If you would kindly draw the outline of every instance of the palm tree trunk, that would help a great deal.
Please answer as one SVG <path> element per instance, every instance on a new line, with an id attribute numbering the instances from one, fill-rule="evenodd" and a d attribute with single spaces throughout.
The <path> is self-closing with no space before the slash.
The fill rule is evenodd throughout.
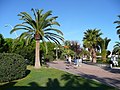
<path id="1" fill-rule="evenodd" d="M 92 62 L 92 58 L 90 54 L 89 60 L 90 58 L 91 63 Z"/>
<path id="2" fill-rule="evenodd" d="M 92 63 L 92 49 L 89 49 L 90 54 L 90 58 L 89 58 Z"/>
<path id="3" fill-rule="evenodd" d="M 92 49 L 92 55 L 93 53 L 92 58 L 92 62 L 94 63 L 98 62 L 96 60 L 96 53 L 95 49 Z"/>
<path id="4" fill-rule="evenodd" d="M 96 61 L 96 57 L 93 57 L 93 63 L 94 63 L 98 62 Z"/>
<path id="5" fill-rule="evenodd" d="M 40 61 L 40 54 L 39 50 L 40 44 L 39 40 L 36 40 L 36 45 L 35 58 L 35 68 L 37 69 L 41 68 Z"/>
<path id="6" fill-rule="evenodd" d="M 104 51 L 103 49 L 101 53 L 102 57 L 102 61 L 105 62 L 106 62 L 106 58 L 107 52 L 104 48 Z"/>

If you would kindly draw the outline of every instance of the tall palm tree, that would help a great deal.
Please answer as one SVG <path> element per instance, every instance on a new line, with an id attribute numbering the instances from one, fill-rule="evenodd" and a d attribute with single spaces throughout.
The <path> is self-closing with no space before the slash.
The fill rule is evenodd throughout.
<path id="1" fill-rule="evenodd" d="M 117 23 L 119 25 L 115 28 L 117 29 L 117 33 L 119 36 L 119 40 L 120 38 L 120 15 L 118 15 L 119 20 L 118 20 L 113 23 Z"/>
<path id="2" fill-rule="evenodd" d="M 108 39 L 107 37 L 103 39 L 101 37 L 98 43 L 100 47 L 101 51 L 101 54 L 103 62 L 106 62 L 107 50 L 108 45 L 111 40 L 112 39 Z"/>
<path id="3" fill-rule="evenodd" d="M 101 32 L 100 34 L 100 30 L 96 29 L 88 29 L 88 31 L 87 29 L 85 33 L 84 31 L 83 43 L 86 48 L 88 48 L 89 52 L 90 50 L 90 54 L 92 57 L 92 62 L 96 63 L 96 51 L 98 44 L 99 39 L 102 34 Z"/>
<path id="4" fill-rule="evenodd" d="M 118 55 L 119 59 L 120 57 L 120 42 L 115 42 L 116 44 L 114 46 L 113 53 Z"/>
<path id="5" fill-rule="evenodd" d="M 60 25 L 57 21 L 56 23 L 56 18 L 58 18 L 57 16 L 51 17 L 50 16 L 52 15 L 52 11 L 48 11 L 44 13 L 42 13 L 43 11 L 43 9 L 31 9 L 32 13 L 33 11 L 34 18 L 29 14 L 26 12 L 22 12 L 19 14 L 17 15 L 21 17 L 20 20 L 23 20 L 23 23 L 22 24 L 18 24 L 15 26 L 14 27 L 11 31 L 10 33 L 13 33 L 14 31 L 21 30 L 25 30 L 25 32 L 24 32 L 19 36 L 19 40 L 22 40 L 23 38 L 26 39 L 26 44 L 28 44 L 31 40 L 35 39 L 36 41 L 36 46 L 35 61 L 35 68 L 39 68 L 41 67 L 40 62 L 40 51 L 39 53 L 40 44 L 39 46 L 40 42 L 38 41 L 42 40 L 44 43 L 47 39 L 49 41 L 53 41 L 57 44 L 60 44 L 59 40 L 63 40 L 62 41 L 64 40 L 63 35 L 63 33 L 59 30 L 55 28 L 51 27 L 55 25 L 60 26 Z M 45 42 L 44 44 L 46 44 Z"/>

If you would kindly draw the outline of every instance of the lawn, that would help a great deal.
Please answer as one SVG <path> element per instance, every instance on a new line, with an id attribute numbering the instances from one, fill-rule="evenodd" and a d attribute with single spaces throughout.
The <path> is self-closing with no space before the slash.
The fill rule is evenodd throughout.
<path id="1" fill-rule="evenodd" d="M 28 74 L 25 78 L 18 80 L 12 81 L 12 82 L 0 85 L 0 90 L 116 90 L 115 88 L 108 86 L 104 85 L 101 83 L 93 81 L 88 79 L 82 78 L 80 76 L 72 75 L 74 74 L 69 74 L 69 73 L 58 70 L 57 69 L 49 68 L 42 67 L 41 69 L 37 70 L 35 70 L 32 66 L 28 66 Z"/>

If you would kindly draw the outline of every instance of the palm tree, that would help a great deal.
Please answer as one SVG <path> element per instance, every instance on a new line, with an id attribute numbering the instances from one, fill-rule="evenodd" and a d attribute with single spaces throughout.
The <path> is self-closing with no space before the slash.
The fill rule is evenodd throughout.
<path id="1" fill-rule="evenodd" d="M 115 28 L 117 29 L 117 33 L 119 36 L 119 40 L 120 38 L 120 20 L 113 22 L 118 24 L 119 25 Z M 120 15 L 118 15 L 119 20 L 120 19 Z"/>
<path id="2" fill-rule="evenodd" d="M 112 39 L 108 39 L 107 37 L 103 39 L 101 37 L 100 40 L 98 44 L 99 44 L 101 50 L 101 54 L 103 62 L 106 62 L 107 50 L 108 45 L 111 40 Z"/>
<path id="3" fill-rule="evenodd" d="M 62 41 L 64 40 L 63 35 L 63 33 L 59 30 L 55 28 L 51 27 L 55 25 L 60 26 L 60 25 L 57 21 L 56 23 L 56 18 L 58 18 L 57 16 L 53 17 L 49 17 L 52 15 L 52 11 L 47 11 L 46 13 L 42 13 L 43 11 L 43 9 L 31 9 L 32 13 L 33 11 L 34 18 L 33 18 L 26 12 L 22 12 L 19 14 L 17 15 L 21 17 L 20 20 L 23 20 L 23 23 L 22 24 L 18 24 L 15 26 L 14 27 L 11 31 L 10 33 L 13 33 L 14 31 L 21 30 L 25 30 L 25 32 L 23 32 L 19 37 L 20 42 L 23 38 L 26 39 L 26 44 L 27 44 L 34 39 L 36 40 L 36 44 L 35 59 L 35 68 L 39 68 L 41 67 L 40 62 L 40 51 L 39 53 L 40 44 L 39 46 L 40 42 L 38 41 L 42 40 L 44 42 L 47 40 L 49 41 L 53 41 L 57 44 L 60 44 L 59 40 L 63 40 Z M 46 43 L 44 43 L 44 44 L 46 45 Z"/>
<path id="4" fill-rule="evenodd" d="M 119 58 L 120 56 L 120 42 L 115 42 L 116 44 L 114 46 L 113 53 L 118 55 Z"/>
<path id="5" fill-rule="evenodd" d="M 85 33 L 84 31 L 83 43 L 86 48 L 88 48 L 89 52 L 90 50 L 90 54 L 92 57 L 92 62 L 96 63 L 96 51 L 98 44 L 99 39 L 102 34 L 101 32 L 100 34 L 100 30 L 96 29 L 88 29 L 88 31 L 87 29 Z"/>
<path id="6" fill-rule="evenodd" d="M 90 55 L 89 51 L 84 48 L 81 48 L 80 54 L 78 54 L 82 57 L 89 57 L 90 56 L 89 53 Z"/>

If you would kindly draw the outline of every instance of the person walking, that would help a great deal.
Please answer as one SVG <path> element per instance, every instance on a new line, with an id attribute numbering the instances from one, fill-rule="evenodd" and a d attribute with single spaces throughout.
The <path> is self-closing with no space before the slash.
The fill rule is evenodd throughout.
<path id="1" fill-rule="evenodd" d="M 68 58 L 69 64 L 71 64 L 71 58 L 70 54 Z"/>
<path id="2" fill-rule="evenodd" d="M 113 62 L 114 66 L 118 66 L 118 62 L 116 58 L 116 56 L 113 57 Z"/>
<path id="3" fill-rule="evenodd" d="M 78 59 L 78 66 L 81 66 L 82 60 L 79 56 Z"/>
<path id="4" fill-rule="evenodd" d="M 112 55 L 111 58 L 109 62 L 110 64 L 110 68 L 114 67 L 113 66 L 113 62 L 114 58 Z"/>

